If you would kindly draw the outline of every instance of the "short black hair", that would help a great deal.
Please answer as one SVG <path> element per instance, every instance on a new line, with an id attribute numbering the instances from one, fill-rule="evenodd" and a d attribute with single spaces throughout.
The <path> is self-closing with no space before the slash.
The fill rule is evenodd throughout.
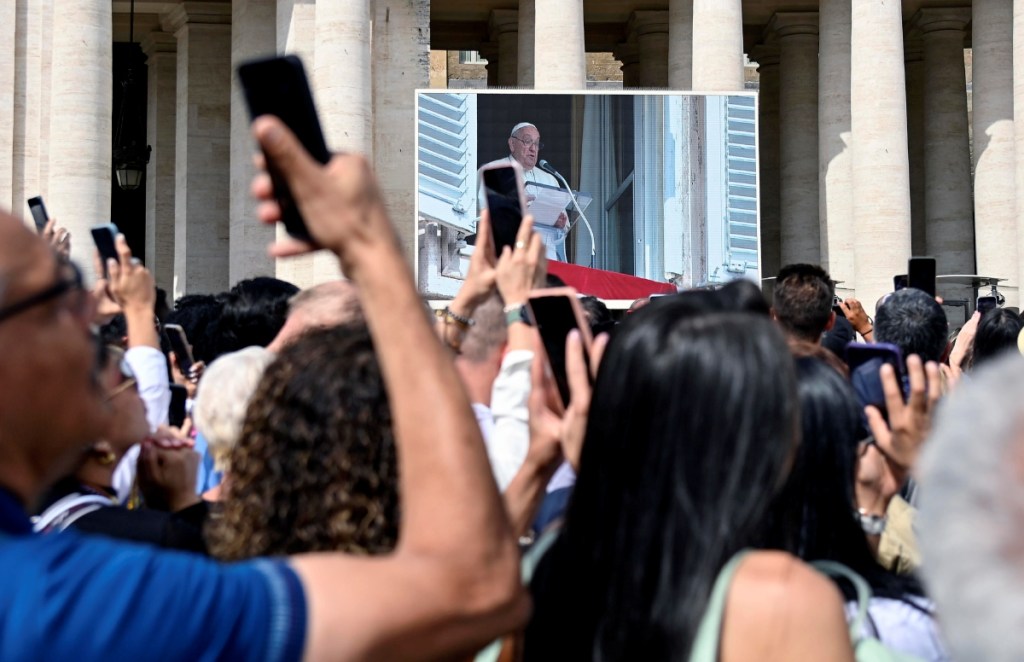
<path id="1" fill-rule="evenodd" d="M 828 273 L 820 266 L 808 264 L 791 264 L 783 267 L 778 273 L 774 290 L 773 303 L 776 319 L 788 333 L 798 338 L 812 342 L 819 342 L 831 318 L 834 295 L 834 285 Z"/>
<path id="2" fill-rule="evenodd" d="M 1010 310 L 997 308 L 984 313 L 978 325 L 973 345 L 972 368 L 995 357 L 1012 348 L 1016 349 L 1019 335 L 1024 324 L 1019 316 Z"/>
<path id="3" fill-rule="evenodd" d="M 605 303 L 596 297 L 587 295 L 579 297 L 579 302 L 590 325 L 591 331 L 594 336 L 604 332 L 610 331 L 615 325 L 615 319 Z"/>
<path id="4" fill-rule="evenodd" d="M 931 296 L 921 290 L 913 288 L 905 288 L 892 293 L 878 310 L 874 325 L 874 337 L 877 342 L 891 343 L 899 347 L 904 359 L 913 354 L 918 355 L 922 361 L 940 361 L 947 342 L 948 322 L 940 304 Z"/>
<path id="5" fill-rule="evenodd" d="M 212 339 L 215 335 L 217 322 L 221 312 L 221 304 L 213 294 L 193 294 L 183 296 L 176 300 L 174 309 L 166 317 L 164 324 L 176 324 L 181 326 L 192 348 L 194 359 L 210 363 L 215 357 Z M 164 349 L 165 353 L 169 350 L 169 343 Z"/>
<path id="6" fill-rule="evenodd" d="M 240 281 L 228 292 L 217 297 L 222 306 L 213 339 L 213 354 L 218 356 L 250 346 L 267 347 L 285 324 L 288 313 L 290 299 L 299 292 L 299 288 L 291 283 L 272 277 L 257 277 Z"/>

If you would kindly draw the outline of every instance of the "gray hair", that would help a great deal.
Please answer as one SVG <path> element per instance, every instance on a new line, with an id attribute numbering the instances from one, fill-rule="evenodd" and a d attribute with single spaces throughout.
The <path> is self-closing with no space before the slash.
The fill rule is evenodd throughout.
<path id="1" fill-rule="evenodd" d="M 1010 356 L 980 369 L 941 405 L 918 467 L 922 487 L 919 524 L 924 562 L 922 568 L 954 659 L 993 662 L 1019 659 L 1024 652 L 1024 425 L 1024 378 L 1024 357 Z"/>
<path id="2" fill-rule="evenodd" d="M 193 413 L 196 426 L 206 439 L 217 470 L 227 470 L 226 459 L 240 439 L 243 425 L 248 406 L 266 368 L 276 356 L 266 348 L 253 346 L 221 356 L 206 369 L 199 383 Z"/>

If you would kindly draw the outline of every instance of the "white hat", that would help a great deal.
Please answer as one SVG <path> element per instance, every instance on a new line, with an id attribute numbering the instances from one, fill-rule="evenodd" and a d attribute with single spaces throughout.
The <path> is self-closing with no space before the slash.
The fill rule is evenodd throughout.
<path id="1" fill-rule="evenodd" d="M 531 127 L 535 129 L 538 128 L 534 124 L 527 122 L 522 122 L 514 126 L 510 134 L 510 137 L 514 137 L 516 133 L 522 129 L 527 127 Z"/>

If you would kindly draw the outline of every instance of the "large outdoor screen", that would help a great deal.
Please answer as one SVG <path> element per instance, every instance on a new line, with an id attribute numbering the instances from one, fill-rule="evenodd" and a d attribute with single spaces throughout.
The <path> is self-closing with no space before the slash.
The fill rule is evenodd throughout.
<path id="1" fill-rule="evenodd" d="M 484 198 L 478 189 L 478 167 L 517 161 L 525 172 L 527 198 L 550 259 L 587 269 L 636 277 L 682 289 L 719 284 L 738 278 L 760 279 L 759 248 L 756 97 L 753 93 L 713 96 L 676 93 L 593 93 L 559 94 L 499 91 L 424 91 L 417 92 L 417 279 L 422 293 L 429 298 L 448 298 L 458 291 L 474 248 L 477 223 Z"/>

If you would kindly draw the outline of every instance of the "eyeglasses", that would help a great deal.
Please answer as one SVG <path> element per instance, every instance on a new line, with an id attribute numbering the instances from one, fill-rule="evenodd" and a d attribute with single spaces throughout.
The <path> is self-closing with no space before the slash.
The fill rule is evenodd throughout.
<path id="1" fill-rule="evenodd" d="M 0 309 L 0 323 L 35 306 L 41 305 L 69 293 L 74 293 L 76 298 L 71 308 L 77 313 L 81 313 L 86 298 L 81 272 L 75 264 L 69 261 L 63 261 L 59 267 L 60 275 L 57 282 L 49 287 L 16 303 Z"/>
<path id="2" fill-rule="evenodd" d="M 524 140 L 516 136 L 511 137 L 521 142 L 528 149 L 534 146 L 536 146 L 538 150 L 544 149 L 544 143 L 540 142 L 541 141 Z"/>

